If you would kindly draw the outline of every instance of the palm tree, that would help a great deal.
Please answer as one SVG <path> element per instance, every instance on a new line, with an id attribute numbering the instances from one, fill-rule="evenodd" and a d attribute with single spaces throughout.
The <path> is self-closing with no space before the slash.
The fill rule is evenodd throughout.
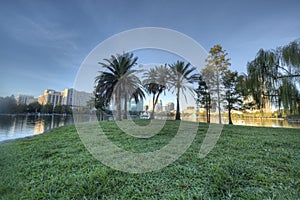
<path id="1" fill-rule="evenodd" d="M 190 63 L 185 64 L 183 61 L 177 61 L 176 63 L 169 65 L 169 66 L 171 70 L 170 80 L 174 83 L 169 86 L 173 88 L 173 92 L 176 92 L 177 107 L 176 110 L 175 120 L 181 120 L 180 115 L 180 104 L 179 106 L 180 91 L 186 98 L 185 91 L 188 90 L 191 92 L 195 91 L 188 84 L 194 83 L 193 82 L 197 79 L 198 75 L 199 74 L 193 74 L 193 73 L 196 69 L 195 67 L 191 67 Z"/>
<path id="2" fill-rule="evenodd" d="M 168 69 L 165 64 L 165 66 L 157 66 L 154 68 L 152 68 L 144 73 L 144 77 L 146 78 L 143 82 L 144 87 L 149 94 L 152 94 L 152 104 L 151 119 L 155 118 L 154 117 L 154 113 L 155 107 L 158 101 L 160 94 L 164 92 L 167 88 L 169 73 Z"/>
<path id="3" fill-rule="evenodd" d="M 98 62 L 106 70 L 100 71 L 100 75 L 95 78 L 96 86 L 95 88 L 96 98 L 103 102 L 99 104 L 104 104 L 104 105 L 113 100 L 116 106 L 116 120 L 122 120 L 121 110 L 121 106 L 122 100 L 124 101 L 124 114 L 123 118 L 127 120 L 127 103 L 130 98 L 133 98 L 137 101 L 142 98 L 144 98 L 144 93 L 141 87 L 141 82 L 135 74 L 138 70 L 132 70 L 133 66 L 137 64 L 137 57 L 133 57 L 133 53 L 125 53 L 121 55 L 117 54 L 116 56 L 112 55 L 110 59 L 103 59 L 107 63 Z"/>

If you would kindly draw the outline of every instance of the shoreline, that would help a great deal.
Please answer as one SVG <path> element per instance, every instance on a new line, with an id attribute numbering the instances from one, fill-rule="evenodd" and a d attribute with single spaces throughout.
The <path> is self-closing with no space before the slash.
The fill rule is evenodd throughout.
<path id="1" fill-rule="evenodd" d="M 49 130 L 47 130 L 41 133 L 37 134 L 29 135 L 22 137 L 15 138 L 11 139 L 7 139 L 7 140 L 0 141 L 0 145 L 4 143 L 11 142 L 23 139 L 27 139 L 40 136 L 45 134 L 49 133 L 58 128 L 62 127 L 64 126 L 59 126 L 61 127 L 56 127 Z M 63 125 L 66 126 L 67 126 L 67 125 Z M 69 125 L 71 124 L 67 124 Z"/>
<path id="2" fill-rule="evenodd" d="M 54 114 L 46 113 L 18 113 L 14 114 L 0 113 L 0 116 L 53 116 L 51 115 L 56 116 L 67 116 L 65 117 L 73 116 L 73 114 L 62 114 L 52 113 Z"/>
<path id="3" fill-rule="evenodd" d="M 51 132 L 56 129 L 62 127 L 69 125 L 73 125 L 76 126 L 73 124 L 67 124 L 62 126 L 61 126 L 50 129 L 38 134 L 28 135 L 23 137 L 13 138 L 11 139 L 7 139 L 0 141 L 0 144 L 6 143 L 14 141 L 23 139 L 27 139 L 40 136 Z M 300 129 L 300 128 L 296 127 L 291 127 L 277 126 L 271 127 L 273 126 L 264 126 L 252 125 L 238 124 L 234 124 L 231 126 L 242 127 L 258 127 L 274 129 L 282 128 L 287 129 Z M 270 120 L 275 120 L 279 118 L 277 118 L 270 118 Z M 222 124 L 225 125 L 229 125 L 231 124 L 225 123 Z M 279 121 L 282 121 L 286 119 L 284 119 L 279 119 Z M 205 122 L 197 122 L 199 123 L 203 123 L 208 124 Z M 212 123 L 210 124 L 218 124 L 216 123 L 210 122 Z M 109 120 L 102 120 L 105 121 L 111 121 Z M 174 120 L 169 120 L 172 121 L 176 121 Z M 183 121 L 187 121 L 189 120 L 185 120 Z M 298 123 L 300 122 L 299 120 Z M 190 122 L 192 122 L 191 120 Z M 292 121 L 291 123 L 293 123 Z"/>

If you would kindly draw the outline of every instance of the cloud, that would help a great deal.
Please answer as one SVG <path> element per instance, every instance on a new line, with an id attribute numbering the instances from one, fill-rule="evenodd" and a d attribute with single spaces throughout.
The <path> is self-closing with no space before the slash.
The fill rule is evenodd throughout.
<path id="1" fill-rule="evenodd" d="M 31 46 L 37 46 L 54 48 L 62 50 L 66 50 L 68 49 L 75 50 L 79 50 L 76 44 L 73 40 L 77 37 L 77 33 L 70 30 L 66 30 L 65 26 L 59 23 L 56 23 L 46 19 L 42 16 L 33 18 L 18 14 L 16 14 L 8 20 L 6 20 L 3 27 L 5 32 L 16 40 Z"/>

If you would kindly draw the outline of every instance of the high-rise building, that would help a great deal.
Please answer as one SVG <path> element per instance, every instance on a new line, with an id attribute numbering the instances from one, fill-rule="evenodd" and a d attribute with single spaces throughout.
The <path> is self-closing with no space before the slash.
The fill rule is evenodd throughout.
<path id="1" fill-rule="evenodd" d="M 35 100 L 34 97 L 35 96 L 29 95 L 20 94 L 16 96 L 17 105 L 18 104 L 27 104 L 27 105 L 31 103 Z"/>
<path id="2" fill-rule="evenodd" d="M 78 91 L 72 88 L 67 88 L 60 92 L 53 90 L 48 89 L 44 91 L 44 93 L 38 97 L 38 102 L 42 105 L 49 103 L 53 104 L 54 106 L 59 104 L 62 105 L 67 105 L 72 107 L 73 108 L 84 106 L 86 106 L 88 101 L 92 99 L 93 95 L 92 93 L 82 92 L 84 91 Z"/>
<path id="3" fill-rule="evenodd" d="M 78 91 L 74 89 L 69 89 L 68 92 L 67 100 L 65 101 L 69 104 L 65 104 L 71 106 L 73 108 L 85 106 L 87 106 L 88 101 L 89 101 L 94 98 L 93 93 L 90 93 L 82 91 Z"/>
<path id="4" fill-rule="evenodd" d="M 62 97 L 63 97 L 62 102 L 63 105 L 72 105 L 72 98 L 74 89 L 70 88 L 68 88 L 64 89 L 61 93 Z"/>
<path id="5" fill-rule="evenodd" d="M 136 103 L 134 99 L 132 99 L 129 103 L 128 110 L 131 111 L 143 111 L 143 99 L 140 100 Z"/>
<path id="6" fill-rule="evenodd" d="M 46 89 L 48 90 L 45 90 L 43 94 L 38 97 L 38 102 L 42 105 L 47 105 L 45 104 L 49 103 L 53 104 L 53 106 L 60 104 L 62 104 L 62 97 L 61 93 L 51 89 Z"/>
<path id="7" fill-rule="evenodd" d="M 165 106 L 165 111 L 168 112 L 174 110 L 174 103 L 172 102 L 168 102 Z"/>
<path id="8" fill-rule="evenodd" d="M 155 112 L 161 112 L 163 108 L 162 104 L 162 100 L 158 100 L 155 108 Z"/>
<path id="9" fill-rule="evenodd" d="M 162 100 L 158 100 L 155 106 L 155 110 L 153 111 L 158 112 L 159 112 L 163 111 Z M 149 100 L 149 104 L 148 111 L 151 111 L 152 113 L 153 107 L 153 100 Z"/>

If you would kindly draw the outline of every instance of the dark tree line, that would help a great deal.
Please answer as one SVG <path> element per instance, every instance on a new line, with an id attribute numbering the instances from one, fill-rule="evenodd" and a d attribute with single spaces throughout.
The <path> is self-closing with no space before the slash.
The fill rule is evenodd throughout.
<path id="1" fill-rule="evenodd" d="M 53 107 L 53 104 L 49 103 L 45 105 L 41 105 L 37 102 L 33 102 L 27 105 L 28 104 L 17 104 L 17 102 L 14 96 L 12 95 L 13 96 L 4 97 L 0 97 L 0 113 L 3 114 L 16 114 L 35 113 L 47 113 L 52 114 L 50 113 L 63 114 L 71 114 L 72 112 L 71 108 L 69 106 L 63 105 L 57 105 Z"/>

